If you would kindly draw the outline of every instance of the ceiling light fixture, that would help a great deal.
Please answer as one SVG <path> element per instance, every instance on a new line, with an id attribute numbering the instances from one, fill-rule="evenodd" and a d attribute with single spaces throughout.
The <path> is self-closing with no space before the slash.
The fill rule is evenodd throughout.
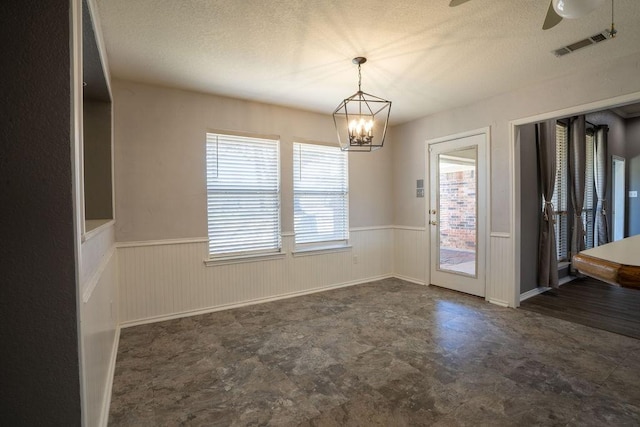
<path id="1" fill-rule="evenodd" d="M 552 0 L 553 7 L 557 14 L 563 18 L 573 19 L 582 17 L 588 14 L 603 4 L 606 0 Z"/>
<path id="2" fill-rule="evenodd" d="M 335 110 L 333 116 L 339 143 L 342 151 L 348 151 L 369 152 L 383 147 L 385 139 L 392 102 L 366 93 L 361 90 L 361 66 L 368 60 L 363 57 L 356 57 L 351 61 L 358 66 L 358 91 L 353 95 L 343 100 Z"/>

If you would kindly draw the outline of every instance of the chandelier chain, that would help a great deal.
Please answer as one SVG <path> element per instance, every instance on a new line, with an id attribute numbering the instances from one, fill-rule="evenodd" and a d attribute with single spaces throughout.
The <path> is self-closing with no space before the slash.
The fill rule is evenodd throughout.
<path id="1" fill-rule="evenodd" d="M 358 64 L 358 91 L 361 92 L 361 64 Z"/>

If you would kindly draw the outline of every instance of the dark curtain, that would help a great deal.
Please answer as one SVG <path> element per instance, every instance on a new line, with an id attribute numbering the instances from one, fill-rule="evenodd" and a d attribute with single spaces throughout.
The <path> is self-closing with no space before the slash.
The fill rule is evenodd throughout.
<path id="1" fill-rule="evenodd" d="M 556 120 L 550 120 L 536 125 L 536 138 L 539 168 L 544 205 L 540 223 L 539 236 L 538 271 L 538 285 L 546 287 L 558 287 L 558 268 L 554 222 L 554 208 L 551 202 L 555 186 L 556 164 Z"/>
<path id="2" fill-rule="evenodd" d="M 585 192 L 586 150 L 585 116 L 579 116 L 572 119 L 570 127 L 569 154 L 570 198 L 574 215 L 571 240 L 570 245 L 570 259 L 576 254 L 585 249 L 585 234 L 582 216 Z"/>
<path id="3" fill-rule="evenodd" d="M 608 126 L 597 126 L 595 130 L 594 153 L 594 167 L 595 187 L 597 199 L 595 218 L 594 236 L 598 246 L 609 243 L 609 231 L 607 214 L 606 209 L 606 196 L 608 173 L 607 155 L 608 135 Z"/>

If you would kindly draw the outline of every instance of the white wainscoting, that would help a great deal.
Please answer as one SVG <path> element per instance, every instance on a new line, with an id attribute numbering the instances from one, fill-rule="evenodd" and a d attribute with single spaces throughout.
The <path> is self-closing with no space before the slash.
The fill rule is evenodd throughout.
<path id="1" fill-rule="evenodd" d="M 206 267 L 203 262 L 207 255 L 207 239 L 191 239 L 183 241 L 133 242 L 118 244 L 118 277 L 120 301 L 120 320 L 122 327 L 144 323 L 303 294 L 330 288 L 349 285 L 391 276 L 393 272 L 393 230 L 390 226 L 352 229 L 350 235 L 351 250 L 292 257 L 293 235 L 283 234 L 283 250 L 287 256 L 280 258 Z"/>
<path id="2" fill-rule="evenodd" d="M 423 228 L 394 226 L 394 271 L 393 276 L 416 283 L 425 284 L 429 259 L 429 249 L 427 231 Z M 511 237 L 509 233 L 492 232 L 490 236 L 488 254 L 486 298 L 489 302 L 503 306 L 513 306 L 512 300 L 514 291 L 513 270 L 513 257 Z"/>
<path id="3" fill-rule="evenodd" d="M 428 267 L 429 259 L 429 251 L 426 230 L 422 227 L 410 227 L 394 226 L 394 276 L 414 283 L 425 284 L 426 280 L 426 271 Z"/>
<path id="4" fill-rule="evenodd" d="M 82 243 L 81 268 L 86 279 L 81 285 L 83 299 L 80 306 L 80 318 L 84 415 L 84 424 L 90 426 L 106 426 L 108 415 L 119 334 L 117 312 L 117 259 L 114 238 L 113 227 L 109 227 Z"/>
<path id="5" fill-rule="evenodd" d="M 489 261 L 489 268 L 487 271 L 487 300 L 495 304 L 503 306 L 513 306 L 514 284 L 513 269 L 514 257 L 512 245 L 511 235 L 507 233 L 492 232 L 490 236 Z"/>
<path id="6" fill-rule="evenodd" d="M 94 276 L 103 261 L 104 255 L 114 249 L 115 239 L 113 223 L 111 226 L 101 229 L 99 233 L 92 233 L 91 237 L 82 242 L 82 249 L 80 267 L 80 279 L 83 286 L 82 291 L 82 295 L 89 298 L 92 291 L 91 286 L 95 286 Z"/>

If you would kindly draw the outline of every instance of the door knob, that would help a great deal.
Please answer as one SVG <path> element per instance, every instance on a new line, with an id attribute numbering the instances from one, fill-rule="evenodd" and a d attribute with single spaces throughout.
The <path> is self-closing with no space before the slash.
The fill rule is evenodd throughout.
<path id="1" fill-rule="evenodd" d="M 432 219 L 429 223 L 432 225 L 437 225 L 437 221 L 433 220 Z"/>

